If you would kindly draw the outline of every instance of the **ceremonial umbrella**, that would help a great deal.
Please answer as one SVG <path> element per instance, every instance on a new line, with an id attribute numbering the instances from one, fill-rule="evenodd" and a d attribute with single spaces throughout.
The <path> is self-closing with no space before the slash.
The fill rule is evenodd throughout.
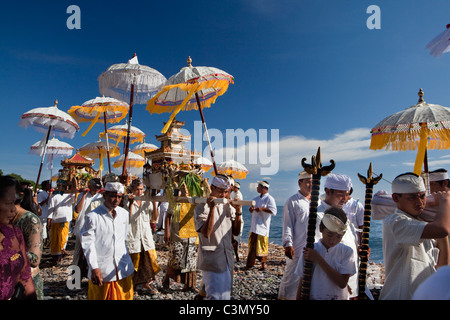
<path id="1" fill-rule="evenodd" d="M 426 103 L 423 99 L 423 92 L 420 88 L 418 103 L 404 110 L 387 117 L 377 124 L 371 131 L 371 140 L 370 149 L 376 150 L 381 149 L 392 150 L 396 151 L 401 150 L 413 150 L 418 149 L 414 169 L 414 173 L 421 175 L 422 164 L 426 173 L 428 172 L 427 149 L 450 149 L 450 108 L 445 107 L 438 105 Z"/>
<path id="2" fill-rule="evenodd" d="M 98 140 L 98 141 L 85 144 L 84 146 L 78 149 L 82 156 L 86 156 L 92 159 L 99 159 L 99 170 L 102 171 L 103 169 L 103 157 L 117 157 L 120 153 L 118 149 L 114 148 L 112 149 L 108 142 Z M 109 172 L 111 173 L 111 169 Z"/>
<path id="3" fill-rule="evenodd" d="M 235 179 L 245 179 L 248 173 L 247 169 L 244 165 L 239 162 L 238 162 L 233 159 L 222 162 L 217 166 L 218 174 L 222 174 L 226 175 L 231 176 Z M 213 177 L 216 173 L 212 173 Z"/>
<path id="4" fill-rule="evenodd" d="M 84 122 L 92 122 L 88 128 L 81 136 L 85 136 L 97 122 L 104 122 L 104 127 L 107 147 L 106 149 L 106 155 L 108 160 L 109 172 L 111 172 L 111 168 L 109 150 L 109 143 L 107 127 L 107 123 L 117 123 L 127 116 L 129 105 L 125 102 L 112 98 L 103 96 L 92 99 L 85 102 L 80 106 L 72 106 L 68 113 L 74 117 L 77 121 Z"/>
<path id="5" fill-rule="evenodd" d="M 99 90 L 101 94 L 123 100 L 129 99 L 130 102 L 127 139 L 125 145 L 125 157 L 122 174 L 126 176 L 126 165 L 130 141 L 130 132 L 132 123 L 133 103 L 142 104 L 146 103 L 161 87 L 167 79 L 161 73 L 154 69 L 144 65 L 139 64 L 136 54 L 134 56 L 126 63 L 121 63 L 112 65 L 98 77 L 99 85 Z"/>
<path id="6" fill-rule="evenodd" d="M 50 166 L 50 176 L 52 177 L 53 164 L 53 160 L 54 156 L 65 157 L 71 156 L 73 151 L 74 147 L 67 143 L 59 140 L 54 137 L 48 141 L 47 146 L 46 154 L 48 155 L 47 162 Z M 31 146 L 29 153 L 38 155 L 42 157 L 44 150 L 44 141 L 38 141 Z"/>
<path id="7" fill-rule="evenodd" d="M 161 132 L 165 133 L 175 117 L 181 110 L 199 109 L 202 122 L 210 151 L 215 173 L 217 173 L 217 169 L 205 120 L 202 109 L 206 107 L 210 107 L 215 101 L 217 97 L 224 94 L 227 90 L 230 83 L 234 83 L 234 78 L 229 74 L 219 69 L 211 67 L 194 67 L 191 65 L 192 59 L 188 56 L 188 67 L 182 68 L 180 72 L 169 78 L 162 89 L 151 99 L 147 102 L 147 110 L 151 113 L 163 113 L 165 112 L 172 113 L 168 121 Z"/>
<path id="8" fill-rule="evenodd" d="M 144 143 L 138 145 L 133 148 L 132 151 L 134 153 L 144 157 L 145 156 L 145 152 L 150 152 L 158 149 L 158 147 L 156 145 L 148 143 L 145 143 L 145 140 Z"/>
<path id="9" fill-rule="evenodd" d="M 426 49 L 430 50 L 430 54 L 434 56 L 435 57 L 440 57 L 442 54 L 450 51 L 450 24 L 447 24 L 446 29 L 434 38 L 427 44 Z"/>
<path id="10" fill-rule="evenodd" d="M 132 152 L 129 152 L 128 156 L 127 165 L 131 167 L 140 168 L 145 164 L 145 160 L 143 157 Z M 113 167 L 115 168 L 119 168 L 124 165 L 123 164 L 125 157 L 124 153 L 114 162 Z"/>
<path id="11" fill-rule="evenodd" d="M 52 132 L 60 137 L 66 137 L 73 138 L 75 134 L 79 129 L 78 123 L 68 114 L 58 109 L 57 106 L 58 101 L 55 101 L 55 105 L 50 107 L 34 108 L 22 114 L 19 125 L 26 129 L 30 126 L 36 129 L 38 132 L 47 133 L 43 144 L 44 148 L 42 154 L 40 167 L 35 187 L 35 192 L 38 185 L 46 152 L 49 137 Z"/>
<path id="12" fill-rule="evenodd" d="M 127 123 L 124 125 L 117 125 L 113 126 L 108 129 L 108 133 L 109 137 L 117 142 L 114 148 L 115 149 L 120 141 L 122 141 L 126 137 L 128 138 L 128 142 L 132 144 L 138 142 L 142 143 L 146 135 L 143 131 L 134 126 L 129 127 Z M 103 139 L 105 137 L 105 133 L 100 133 L 100 135 Z"/>
<path id="13" fill-rule="evenodd" d="M 213 168 L 213 163 L 208 159 L 204 157 L 199 157 L 193 161 L 195 165 L 196 164 L 201 165 L 202 169 L 206 172 L 208 172 L 209 171 L 212 166 Z"/>

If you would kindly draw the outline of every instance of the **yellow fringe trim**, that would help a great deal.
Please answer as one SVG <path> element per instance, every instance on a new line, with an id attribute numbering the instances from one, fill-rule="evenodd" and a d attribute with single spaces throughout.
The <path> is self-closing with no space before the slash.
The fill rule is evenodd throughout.
<path id="1" fill-rule="evenodd" d="M 91 130 L 95 123 L 99 122 L 104 123 L 103 115 L 105 111 L 108 113 L 112 112 L 116 113 L 117 112 L 121 114 L 118 118 L 107 119 L 107 123 L 112 123 L 110 124 L 118 123 L 126 117 L 128 113 L 128 108 L 123 105 L 99 105 L 91 107 L 73 106 L 67 112 L 78 122 L 92 122 L 88 129 L 81 135 L 84 136 Z M 77 110 L 88 117 L 81 117 L 76 114 Z"/>
<path id="2" fill-rule="evenodd" d="M 198 105 L 196 101 L 189 103 L 189 101 L 195 93 L 205 89 L 214 89 L 217 91 L 215 95 L 208 99 L 201 102 L 200 104 L 202 108 L 209 108 L 216 101 L 217 97 L 223 95 L 228 89 L 230 82 L 231 81 L 223 79 L 221 80 L 212 80 L 199 83 L 184 83 L 166 86 L 161 89 L 153 98 L 148 101 L 146 108 L 151 114 L 155 113 L 159 114 L 164 113 L 172 113 L 168 121 L 161 132 L 166 133 L 170 125 L 177 114 L 181 111 L 188 111 L 193 109 L 198 110 Z M 179 89 L 187 92 L 187 95 L 180 105 L 163 106 L 155 104 L 155 101 L 161 96 L 173 89 Z"/>
<path id="3" fill-rule="evenodd" d="M 400 151 L 415 150 L 419 147 L 421 129 L 413 132 L 382 133 L 378 134 L 373 132 L 371 139 L 370 149 L 375 150 L 385 149 L 386 150 Z M 439 150 L 450 148 L 450 130 L 446 129 L 428 129 L 428 149 Z"/>

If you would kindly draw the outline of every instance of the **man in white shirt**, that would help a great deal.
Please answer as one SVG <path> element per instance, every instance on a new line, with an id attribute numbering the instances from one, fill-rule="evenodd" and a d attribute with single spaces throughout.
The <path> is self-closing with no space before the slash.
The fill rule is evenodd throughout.
<path id="1" fill-rule="evenodd" d="M 83 226 L 87 209 L 92 201 L 97 200 L 102 194 L 98 192 L 101 190 L 102 186 L 101 180 L 98 178 L 94 178 L 89 181 L 88 188 L 82 191 L 78 196 L 76 204 L 74 208 L 74 220 L 76 220 L 75 226 L 73 232 L 76 238 L 72 264 L 80 267 L 82 276 L 87 276 L 87 267 L 83 253 L 81 248 L 80 233 Z"/>
<path id="2" fill-rule="evenodd" d="M 283 209 L 283 238 L 282 243 L 285 250 L 286 260 L 286 267 L 281 281 L 278 295 L 278 299 L 283 300 L 296 300 L 297 290 L 300 279 L 294 272 L 297 265 L 303 249 L 306 245 L 307 232 L 309 213 L 311 190 L 312 192 L 312 175 L 304 171 L 298 175 L 298 185 L 300 190 L 289 198 L 286 202 Z"/>
<path id="3" fill-rule="evenodd" d="M 75 193 L 64 193 L 60 192 L 54 193 L 50 200 L 48 210 L 48 223 L 50 226 L 50 250 L 52 257 L 53 263 L 56 264 L 60 262 L 63 254 L 66 254 L 65 249 L 67 243 L 69 231 L 69 225 L 73 216 L 73 205 L 75 201 Z"/>
<path id="4" fill-rule="evenodd" d="M 447 170 L 442 168 L 433 171 L 429 173 L 429 177 L 430 191 L 432 193 L 440 191 L 446 191 L 450 190 L 450 182 Z"/>
<path id="5" fill-rule="evenodd" d="M 206 296 L 205 300 L 229 300 L 231 296 L 232 284 L 232 277 L 234 270 L 234 262 L 232 242 L 232 234 L 238 234 L 240 230 L 241 217 L 242 213 L 236 213 L 236 209 L 230 204 L 217 204 L 213 201 L 217 198 L 226 198 L 230 185 L 228 177 L 221 175 L 216 175 L 211 184 L 211 193 L 206 203 L 196 205 L 194 213 L 194 217 L 195 227 L 198 233 L 199 238 L 198 267 L 202 272 L 203 277 L 202 281 L 205 286 Z"/>
<path id="6" fill-rule="evenodd" d="M 258 181 L 257 191 L 260 195 L 254 198 L 255 206 L 251 206 L 249 210 L 252 215 L 252 219 L 248 244 L 248 254 L 247 258 L 246 269 L 252 268 L 254 266 L 257 258 L 261 263 L 261 270 L 265 270 L 268 254 L 268 242 L 270 227 L 271 217 L 277 213 L 277 209 L 275 200 L 269 193 L 269 183 L 266 181 Z"/>
<path id="7" fill-rule="evenodd" d="M 407 300 L 412 299 L 414 293 L 421 283 L 436 272 L 436 267 L 449 264 L 448 247 L 448 235 L 450 231 L 450 191 L 441 191 L 433 195 L 438 205 L 438 209 L 435 219 L 431 222 L 424 222 L 420 217 L 426 205 L 426 189 L 422 178 L 412 173 L 407 173 L 397 176 L 392 183 L 392 197 L 397 206 L 394 213 L 383 220 L 383 250 L 385 266 L 385 282 L 380 294 L 380 300 Z"/>
<path id="8" fill-rule="evenodd" d="M 110 182 L 105 184 L 105 190 L 103 194 L 104 203 L 86 215 L 84 225 L 80 234 L 82 247 L 89 267 L 88 278 L 89 278 L 88 297 L 89 300 L 133 300 L 133 293 L 132 275 L 134 271 L 134 266 L 126 246 L 126 241 L 129 225 L 129 215 L 128 211 L 119 206 L 124 193 L 124 188 L 122 184 L 118 182 Z"/>

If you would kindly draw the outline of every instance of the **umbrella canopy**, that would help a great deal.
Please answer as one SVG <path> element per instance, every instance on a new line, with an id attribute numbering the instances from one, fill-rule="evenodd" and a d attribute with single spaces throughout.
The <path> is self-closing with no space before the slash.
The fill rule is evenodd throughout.
<path id="1" fill-rule="evenodd" d="M 156 70 L 144 65 L 140 65 L 136 54 L 126 63 L 122 63 L 113 65 L 100 75 L 98 79 L 99 83 L 99 89 L 101 94 L 113 97 L 122 100 L 129 99 L 130 103 L 128 127 L 127 137 L 125 145 L 125 157 L 122 175 L 126 177 L 126 165 L 130 142 L 130 132 L 132 123 L 133 107 L 133 103 L 143 104 L 157 92 L 165 82 L 166 78 Z"/>
<path id="2" fill-rule="evenodd" d="M 80 106 L 72 106 L 68 112 L 79 121 L 86 122 L 92 122 L 88 128 L 81 136 L 85 136 L 97 122 L 104 122 L 104 130 L 106 138 L 106 142 L 107 146 L 105 150 L 106 152 L 106 156 L 108 160 L 109 172 L 111 172 L 111 168 L 109 150 L 109 143 L 107 127 L 107 123 L 118 123 L 124 118 L 125 118 L 129 110 L 129 105 L 125 102 L 112 98 L 103 96 L 92 99 L 85 102 Z"/>
<path id="3" fill-rule="evenodd" d="M 99 139 L 99 141 L 88 143 L 78 149 L 80 153 L 82 156 L 86 156 L 92 159 L 103 158 L 107 155 L 107 143 L 104 141 L 100 141 Z M 111 148 L 111 145 L 110 148 L 110 157 L 116 157 L 120 154 L 119 150 Z"/>
<path id="4" fill-rule="evenodd" d="M 54 106 L 48 107 L 41 107 L 32 109 L 22 114 L 19 125 L 25 128 L 32 127 L 37 131 L 43 133 L 47 133 L 49 132 L 63 138 L 67 137 L 69 138 L 73 138 L 75 134 L 79 129 L 79 125 L 75 119 L 67 113 L 57 108 L 58 101 L 55 101 Z"/>
<path id="5" fill-rule="evenodd" d="M 203 112 L 203 107 L 208 107 L 215 102 L 216 98 L 226 92 L 230 83 L 234 83 L 234 78 L 229 74 L 219 69 L 211 67 L 193 67 L 191 57 L 188 57 L 188 66 L 180 70 L 180 72 L 169 78 L 162 89 L 151 99 L 147 102 L 147 110 L 151 113 L 160 113 L 167 112 L 172 113 L 169 119 L 161 131 L 163 134 L 167 131 L 175 117 L 181 110 L 199 109 L 203 126 L 209 147 L 215 173 L 217 174 L 217 167 L 214 159 L 214 155 L 209 136 Z"/>
<path id="6" fill-rule="evenodd" d="M 150 152 L 158 149 L 158 147 L 156 145 L 143 142 L 145 143 L 140 144 L 136 146 L 132 149 L 132 152 L 144 157 L 145 156 L 145 152 Z"/>
<path id="7" fill-rule="evenodd" d="M 248 173 L 248 171 L 246 167 L 242 164 L 232 159 L 223 162 L 218 165 L 217 168 L 219 174 L 223 174 L 226 175 L 231 176 L 235 179 L 245 179 Z M 213 177 L 216 173 L 212 173 Z"/>
<path id="8" fill-rule="evenodd" d="M 206 172 L 207 172 L 213 167 L 213 163 L 207 158 L 203 157 L 199 157 L 193 161 L 195 165 L 196 164 L 201 165 L 202 169 Z"/>
<path id="9" fill-rule="evenodd" d="M 189 56 L 187 67 L 181 69 L 180 72 L 170 77 L 159 92 L 153 98 L 148 101 L 146 109 L 151 113 L 173 113 L 161 132 L 165 133 L 169 127 L 171 122 L 181 110 L 189 110 L 203 108 L 208 108 L 214 103 L 218 96 L 223 95 L 227 90 L 230 83 L 234 83 L 234 77 L 224 71 L 213 67 L 193 67 L 191 64 L 192 60 Z"/>
<path id="10" fill-rule="evenodd" d="M 136 154 L 132 152 L 129 152 L 127 161 L 127 165 L 133 167 L 138 168 L 142 168 L 145 163 L 145 159 L 139 155 Z M 123 154 L 114 162 L 113 167 L 115 168 L 119 168 L 123 166 L 123 162 L 125 158 L 125 155 Z"/>
<path id="11" fill-rule="evenodd" d="M 442 54 L 450 51 L 450 24 L 447 24 L 446 29 L 434 38 L 427 44 L 426 49 L 430 50 L 430 54 L 434 56 L 435 57 L 440 57 Z"/>
<path id="12" fill-rule="evenodd" d="M 422 166 L 425 161 L 425 171 L 428 172 L 426 154 L 426 149 L 446 149 L 450 148 L 450 108 L 445 107 L 438 105 L 426 103 L 423 99 L 423 92 L 420 88 L 419 95 L 419 102 L 415 105 L 387 117 L 377 124 L 371 131 L 371 140 L 370 149 L 376 150 L 381 149 L 392 150 L 396 151 L 401 150 L 418 150 L 414 171 L 416 174 L 420 174 Z"/>
<path id="13" fill-rule="evenodd" d="M 92 99 L 85 102 L 80 106 L 72 106 L 67 112 L 79 122 L 91 122 L 90 127 L 81 135 L 85 136 L 95 123 L 99 122 L 104 123 L 112 123 L 110 124 L 118 123 L 128 115 L 129 107 L 128 103 L 112 98 L 103 96 Z"/>
<path id="14" fill-rule="evenodd" d="M 144 104 L 160 89 L 167 79 L 158 71 L 148 66 L 139 64 L 136 53 L 127 63 L 121 63 L 112 65 L 98 77 L 99 87 L 99 92 L 103 95 L 112 97 L 120 100 L 129 101 L 133 95 L 133 102 L 139 104 Z"/>
<path id="15" fill-rule="evenodd" d="M 54 137 L 48 141 L 47 145 L 46 154 L 48 155 L 47 162 L 48 167 L 50 170 L 50 176 L 52 176 L 53 166 L 53 159 L 55 156 L 60 157 L 66 157 L 71 156 L 73 151 L 74 147 L 69 144 L 59 140 Z M 42 141 L 38 141 L 31 146 L 29 153 L 34 154 L 41 156 L 43 155 L 45 147 L 43 139 Z"/>
<path id="16" fill-rule="evenodd" d="M 54 137 L 48 141 L 46 153 L 49 154 L 65 157 L 63 156 L 69 156 L 72 154 L 74 147 L 67 143 L 59 140 Z M 41 140 L 42 141 L 38 141 L 31 146 L 30 149 L 29 153 L 38 155 L 42 156 L 44 149 L 43 141 Z"/>
<path id="17" fill-rule="evenodd" d="M 43 139 L 44 143 L 42 144 L 44 147 L 42 154 L 40 166 L 34 190 L 36 192 L 40 177 L 49 139 L 51 132 L 61 137 L 66 137 L 73 138 L 75 134 L 79 129 L 78 123 L 68 114 L 58 109 L 57 106 L 58 101 L 56 99 L 54 106 L 40 108 L 36 108 L 22 114 L 19 125 L 26 129 L 30 126 L 36 129 L 38 132 L 47 133 L 45 138 Z"/>
<path id="18" fill-rule="evenodd" d="M 109 128 L 108 129 L 108 134 L 110 138 L 118 142 L 122 141 L 124 137 L 127 137 L 128 131 L 128 124 L 124 124 L 126 125 L 116 125 Z M 145 137 L 145 133 L 136 127 L 135 126 L 131 126 L 130 131 L 130 143 L 134 143 L 138 142 L 143 143 L 143 141 Z M 100 135 L 103 139 L 105 137 L 105 133 L 100 133 Z"/>

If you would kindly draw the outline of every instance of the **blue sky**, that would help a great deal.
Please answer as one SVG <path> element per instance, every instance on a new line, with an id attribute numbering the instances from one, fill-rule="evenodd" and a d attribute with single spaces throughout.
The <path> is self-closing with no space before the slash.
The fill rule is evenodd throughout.
<path id="1" fill-rule="evenodd" d="M 265 130 L 279 130 L 279 168 L 274 175 L 261 174 L 262 163 L 247 164 L 250 171 L 248 177 L 241 181 L 244 197 L 250 199 L 257 195 L 253 183 L 266 177 L 270 182 L 272 193 L 280 205 L 297 190 L 297 175 L 302 169 L 300 161 L 305 156 L 309 161 L 320 145 L 324 165 L 330 158 L 336 161 L 335 173 L 346 173 L 352 178 L 356 197 L 363 201 L 364 187 L 357 177 L 357 173 L 366 174 L 369 163 L 390 182 L 397 174 L 413 170 L 416 152 L 393 152 L 369 150 L 371 128 L 387 116 L 417 103 L 419 87 L 424 89 L 426 102 L 450 106 L 450 55 L 434 58 L 425 49 L 426 44 L 443 30 L 449 21 L 450 3 L 446 1 L 366 1 L 354 0 L 328 1 L 240 0 L 218 1 L 74 1 L 28 1 L 2 4 L 0 15 L 0 82 L 3 137 L 1 141 L 0 167 L 5 174 L 13 172 L 36 181 L 40 158 L 28 153 L 31 145 L 42 138 L 42 134 L 18 126 L 21 114 L 33 108 L 51 106 L 56 98 L 61 110 L 67 111 L 70 107 L 99 96 L 97 77 L 112 64 L 126 62 L 136 52 L 140 63 L 156 69 L 168 78 L 185 66 L 187 57 L 192 56 L 193 65 L 217 67 L 233 75 L 236 82 L 204 113 L 208 127 L 225 135 L 226 129 Z M 170 114 L 152 115 L 145 110 L 145 105 L 134 105 L 133 125 L 146 132 L 146 142 L 157 144 L 155 138 Z M 63 139 L 76 148 L 97 140 L 102 125 L 96 125 L 85 138 L 81 136 L 88 124 L 80 123 L 81 128 L 74 139 Z M 66 25 L 68 6 L 75 4 L 81 8 L 81 30 L 69 30 Z M 448 151 L 428 151 L 430 169 L 449 166 L 450 159 Z M 381 29 L 368 30 L 366 22 L 370 15 L 365 12 L 370 5 L 377 5 L 381 10 Z M 181 112 L 176 119 L 186 122 L 185 129 L 194 134 L 195 121 L 201 120 L 197 111 Z M 384 181 L 374 188 L 390 190 L 389 183 Z M 41 180 L 49 178 L 49 171 L 44 171 Z M 242 155 L 243 150 L 236 149 L 231 153 Z M 201 148 L 208 149 L 204 140 Z M 58 170 L 59 158 L 54 165 Z"/>

